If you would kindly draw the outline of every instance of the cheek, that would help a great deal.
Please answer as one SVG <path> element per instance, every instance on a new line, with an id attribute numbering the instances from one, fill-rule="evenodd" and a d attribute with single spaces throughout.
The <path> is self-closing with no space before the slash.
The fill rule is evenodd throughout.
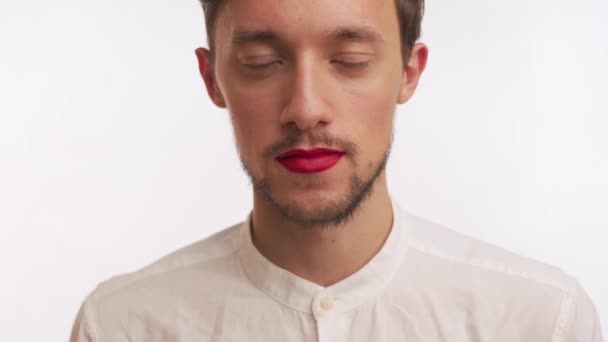
<path id="1" fill-rule="evenodd" d="M 273 102 L 273 96 L 268 96 L 268 91 L 263 94 L 258 89 L 246 88 L 237 86 L 231 87 L 229 84 L 224 93 L 228 109 L 229 110 L 238 148 L 244 158 L 250 163 L 254 162 L 263 152 L 265 148 L 276 142 L 277 136 L 280 128 L 278 124 L 279 120 L 276 113 L 276 103 Z"/>
<path id="2" fill-rule="evenodd" d="M 393 121 L 397 105 L 398 87 L 398 82 L 385 78 L 363 83 L 350 89 L 346 88 L 342 96 L 340 113 L 342 113 L 340 121 L 349 127 L 349 131 L 358 140 L 359 148 L 363 158 L 376 158 L 371 156 L 379 153 L 383 153 L 390 139 L 393 126 Z"/>

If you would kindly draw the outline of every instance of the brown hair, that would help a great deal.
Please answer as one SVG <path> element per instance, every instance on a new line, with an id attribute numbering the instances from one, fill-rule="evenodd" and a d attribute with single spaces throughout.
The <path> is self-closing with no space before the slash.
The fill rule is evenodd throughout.
<path id="1" fill-rule="evenodd" d="M 404 65 L 408 62 L 412 48 L 420 36 L 421 32 L 421 24 L 424 11 L 424 0 L 395 0 L 400 29 L 400 35 L 402 43 L 402 54 Z M 214 55 L 214 36 L 217 19 L 222 6 L 227 0 L 200 0 L 205 14 L 205 19 L 209 49 L 213 58 Z"/>

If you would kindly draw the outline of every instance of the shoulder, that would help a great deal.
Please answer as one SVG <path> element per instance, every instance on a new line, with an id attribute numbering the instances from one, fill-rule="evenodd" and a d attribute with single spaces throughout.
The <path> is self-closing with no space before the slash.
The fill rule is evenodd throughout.
<path id="1" fill-rule="evenodd" d="M 239 230 L 241 222 L 217 232 L 210 236 L 178 249 L 135 271 L 115 276 L 100 283 L 91 295 L 97 298 L 108 296 L 125 289 L 142 283 L 169 276 L 174 273 L 178 273 L 183 270 L 194 267 L 201 269 L 230 258 L 235 253 L 238 248 L 239 238 Z"/>
<path id="2" fill-rule="evenodd" d="M 86 297 L 81 308 L 80 319 L 92 341 L 96 341 L 109 331 L 118 331 L 120 324 L 126 321 L 132 322 L 136 320 L 145 325 L 145 321 L 156 320 L 161 327 L 164 320 L 171 321 L 186 302 L 193 298 L 211 301 L 214 294 L 229 286 L 239 286 L 241 274 L 237 254 L 242 222 L 224 229 L 206 238 L 179 249 L 133 272 L 118 275 L 102 282 Z"/>
<path id="3" fill-rule="evenodd" d="M 448 266 L 461 266 L 481 274 L 493 274 L 515 279 L 524 279 L 530 282 L 564 291 L 568 291 L 576 287 L 576 281 L 570 276 L 557 267 L 511 252 L 503 248 L 460 233 L 445 226 L 403 211 L 403 221 L 407 234 L 407 245 L 411 249 L 427 258 L 435 259 L 439 265 L 444 264 Z"/>
<path id="4" fill-rule="evenodd" d="M 531 335 L 516 335 L 512 337 L 531 336 L 544 336 L 552 341 L 565 341 L 571 334 L 583 334 L 586 338 L 571 341 L 600 341 L 599 325 L 595 309 L 589 298 L 576 279 L 559 268 L 506 250 L 494 245 L 457 232 L 447 227 L 409 213 L 402 211 L 407 247 L 406 268 L 409 275 L 416 274 L 413 287 L 420 298 L 431 298 L 431 305 L 440 305 L 446 312 L 457 313 L 465 307 L 470 315 L 478 315 L 479 319 L 486 317 L 501 317 L 506 320 L 495 324 L 505 324 L 506 334 L 517 332 Z M 490 329 L 499 329 L 489 320 L 484 325 Z"/>

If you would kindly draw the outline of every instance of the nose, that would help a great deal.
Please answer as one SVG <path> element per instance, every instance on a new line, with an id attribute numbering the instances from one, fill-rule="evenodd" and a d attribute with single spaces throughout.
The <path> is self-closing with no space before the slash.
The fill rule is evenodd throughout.
<path id="1" fill-rule="evenodd" d="M 294 66 L 288 88 L 286 91 L 286 101 L 281 114 L 281 125 L 295 125 L 301 130 L 310 130 L 320 125 L 322 126 L 331 123 L 331 116 L 330 109 L 326 101 L 329 94 L 325 90 L 328 86 L 318 65 L 312 59 L 302 60 Z"/>

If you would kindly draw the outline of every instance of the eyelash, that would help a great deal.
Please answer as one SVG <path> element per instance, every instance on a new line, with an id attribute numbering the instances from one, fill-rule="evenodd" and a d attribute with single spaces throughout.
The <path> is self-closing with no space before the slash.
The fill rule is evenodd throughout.
<path id="1" fill-rule="evenodd" d="M 349 62 L 337 61 L 335 60 L 330 63 L 337 63 L 346 68 L 355 70 L 358 69 L 364 69 L 369 65 L 370 61 L 356 62 Z M 283 64 L 279 61 L 274 62 L 261 64 L 244 64 L 245 67 L 253 71 L 263 71 L 275 64 Z"/>
<path id="2" fill-rule="evenodd" d="M 369 64 L 370 63 L 369 61 L 357 62 L 346 62 L 334 61 L 332 62 L 338 63 L 347 68 L 352 69 L 362 69 L 366 68 Z"/>
<path id="3" fill-rule="evenodd" d="M 282 64 L 281 62 L 270 62 L 272 63 L 254 64 L 243 64 L 245 67 L 251 70 L 256 71 L 262 71 L 273 65 L 277 63 Z"/>

